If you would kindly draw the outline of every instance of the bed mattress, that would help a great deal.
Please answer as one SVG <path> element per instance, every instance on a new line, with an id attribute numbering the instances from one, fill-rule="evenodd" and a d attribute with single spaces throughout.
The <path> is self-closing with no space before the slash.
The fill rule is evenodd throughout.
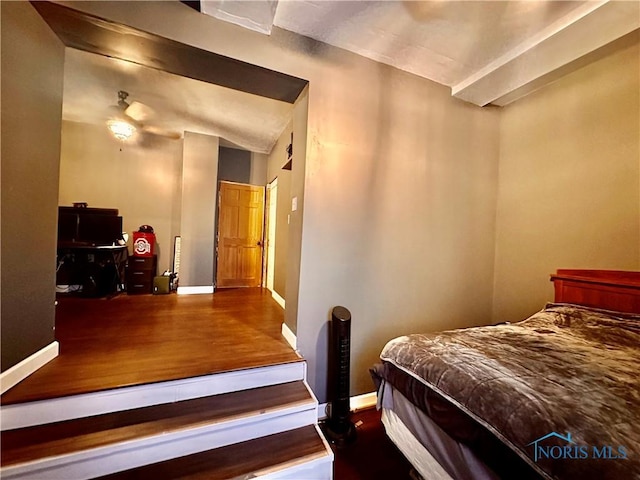
<path id="1" fill-rule="evenodd" d="M 375 374 L 396 387 L 456 440 L 481 449 L 490 443 L 486 450 L 495 457 L 514 458 L 529 471 L 528 475 L 546 478 L 640 478 L 640 369 L 640 315 L 624 314 L 555 303 L 522 322 L 488 327 L 480 327 L 424 335 L 418 334 L 394 339 L 385 346 L 381 355 L 383 364 Z"/>
<path id="2" fill-rule="evenodd" d="M 477 456 L 470 447 L 453 439 L 428 416 L 413 404 L 386 381 L 378 393 L 378 406 L 382 411 L 382 420 L 387 434 L 417 470 L 425 479 L 434 480 L 454 479 L 459 480 L 499 480 L 500 477 Z"/>

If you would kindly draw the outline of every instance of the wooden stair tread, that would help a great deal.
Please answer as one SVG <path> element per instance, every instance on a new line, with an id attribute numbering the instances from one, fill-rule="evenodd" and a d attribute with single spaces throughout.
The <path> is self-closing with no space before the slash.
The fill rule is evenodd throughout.
<path id="1" fill-rule="evenodd" d="M 241 417 L 242 415 L 260 414 L 286 407 L 314 401 L 303 382 L 293 382 L 172 403 L 139 408 L 118 412 L 2 432 L 0 438 L 2 446 L 1 455 L 2 466 L 6 467 L 42 458 L 72 453 L 134 439 L 169 433 Z"/>
<path id="2" fill-rule="evenodd" d="M 320 458 L 328 454 L 315 426 L 304 427 L 220 448 L 136 468 L 102 477 L 99 480 L 132 480 L 160 478 L 164 480 L 223 480 L 244 476 L 279 465 L 305 460 Z"/>

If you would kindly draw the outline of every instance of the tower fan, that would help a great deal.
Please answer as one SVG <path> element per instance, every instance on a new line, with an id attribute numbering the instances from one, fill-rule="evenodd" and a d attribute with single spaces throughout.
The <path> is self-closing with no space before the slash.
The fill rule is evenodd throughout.
<path id="1" fill-rule="evenodd" d="M 354 441 L 356 437 L 356 429 L 350 418 L 350 390 L 349 386 L 350 378 L 350 346 L 351 314 L 346 308 L 338 306 L 333 309 L 329 326 L 329 349 L 328 392 L 329 405 L 328 418 L 324 425 L 324 430 L 328 439 L 338 447 L 343 446 Z"/>

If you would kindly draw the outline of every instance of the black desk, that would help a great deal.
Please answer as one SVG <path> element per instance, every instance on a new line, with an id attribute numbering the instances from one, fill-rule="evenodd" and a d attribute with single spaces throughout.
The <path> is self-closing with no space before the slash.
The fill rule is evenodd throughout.
<path id="1" fill-rule="evenodd" d="M 71 244 L 59 244 L 57 251 L 57 261 L 56 284 L 74 286 L 69 293 L 76 292 L 84 296 L 97 297 L 113 295 L 124 289 L 126 267 L 128 256 L 127 246 L 95 246 Z"/>

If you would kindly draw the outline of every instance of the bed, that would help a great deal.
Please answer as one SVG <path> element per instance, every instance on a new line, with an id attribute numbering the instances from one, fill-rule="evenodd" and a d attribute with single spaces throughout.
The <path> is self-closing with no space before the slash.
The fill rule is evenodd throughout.
<path id="1" fill-rule="evenodd" d="M 640 478 L 640 272 L 589 270 L 559 270 L 551 276 L 555 289 L 555 300 L 526 320 L 429 334 L 413 334 L 393 339 L 381 350 L 381 361 L 370 370 L 378 391 L 378 405 L 387 434 L 425 479 L 494 479 L 507 478 L 530 479 L 623 479 Z"/>

